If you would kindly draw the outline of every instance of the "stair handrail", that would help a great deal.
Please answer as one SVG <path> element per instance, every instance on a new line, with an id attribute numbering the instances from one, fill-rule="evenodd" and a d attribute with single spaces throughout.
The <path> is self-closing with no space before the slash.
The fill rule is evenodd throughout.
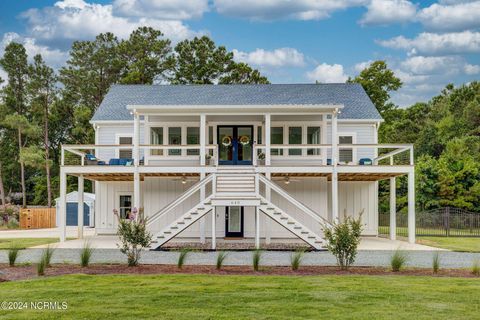
<path id="1" fill-rule="evenodd" d="M 306 213 L 315 220 L 321 224 L 331 228 L 332 224 L 329 221 L 319 215 L 313 210 L 302 203 L 293 197 L 286 191 L 261 174 L 258 174 L 259 178 L 264 184 L 268 186 L 282 196 L 291 203 L 298 207 L 301 210 Z"/>
<path id="2" fill-rule="evenodd" d="M 178 205 L 187 199 L 191 196 L 201 188 L 213 180 L 215 173 L 212 173 L 203 179 L 199 181 L 192 186 L 177 198 L 158 211 L 147 219 L 147 227 Z"/>

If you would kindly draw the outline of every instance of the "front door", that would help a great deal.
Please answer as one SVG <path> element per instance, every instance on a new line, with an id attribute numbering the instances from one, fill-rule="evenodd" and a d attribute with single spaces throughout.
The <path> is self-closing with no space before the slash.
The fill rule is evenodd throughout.
<path id="1" fill-rule="evenodd" d="M 226 208 L 226 212 L 225 216 L 226 220 L 226 229 L 225 237 L 244 237 L 244 228 L 243 224 L 244 216 L 244 207 L 238 206 L 231 206 Z"/>
<path id="2" fill-rule="evenodd" d="M 217 126 L 217 132 L 219 151 L 219 165 L 252 165 L 253 137 L 253 126 Z"/>

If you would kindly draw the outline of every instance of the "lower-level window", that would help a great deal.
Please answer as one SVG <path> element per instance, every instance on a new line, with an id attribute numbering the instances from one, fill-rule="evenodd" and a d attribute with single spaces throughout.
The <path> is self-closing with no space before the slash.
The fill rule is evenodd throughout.
<path id="1" fill-rule="evenodd" d="M 132 196 L 130 195 L 120 195 L 119 202 L 119 212 L 120 218 L 124 219 L 128 219 L 130 214 L 132 210 Z"/>

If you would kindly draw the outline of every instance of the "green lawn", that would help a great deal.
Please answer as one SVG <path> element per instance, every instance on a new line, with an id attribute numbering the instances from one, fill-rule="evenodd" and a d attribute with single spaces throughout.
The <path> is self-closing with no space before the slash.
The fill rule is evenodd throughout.
<path id="1" fill-rule="evenodd" d="M 425 237 L 417 237 L 417 241 L 418 243 L 435 247 L 443 248 L 455 251 L 468 252 L 480 252 L 480 238 L 470 237 Z"/>
<path id="2" fill-rule="evenodd" d="M 23 249 L 35 246 L 53 243 L 59 242 L 59 238 L 6 238 L 4 239 L 0 238 L 0 249 L 7 249 L 11 247 L 13 245 L 17 246 Z"/>
<path id="3" fill-rule="evenodd" d="M 480 279 L 452 278 L 409 276 L 230 276 L 208 275 L 125 275 L 105 276 L 72 275 L 24 281 L 0 283 L 0 301 L 55 301 L 68 303 L 68 309 L 61 311 L 42 311 L 34 310 L 12 311 L 0 311 L 0 317 L 20 319 L 56 319 L 60 318 L 77 319 L 199 319 L 406 319 L 469 319 L 478 318 L 480 313 Z"/>

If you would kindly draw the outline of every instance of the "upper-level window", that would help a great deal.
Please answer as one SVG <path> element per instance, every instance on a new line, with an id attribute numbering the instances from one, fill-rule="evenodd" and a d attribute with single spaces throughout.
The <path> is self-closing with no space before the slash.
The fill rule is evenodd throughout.
<path id="1" fill-rule="evenodd" d="M 151 131 L 150 138 L 150 144 L 153 145 L 163 145 L 163 127 L 152 127 L 150 133 Z M 151 151 L 151 155 L 163 155 L 163 150 L 156 149 L 152 149 Z"/>
<path id="2" fill-rule="evenodd" d="M 180 127 L 169 127 L 168 130 L 168 139 L 169 145 L 181 145 L 182 143 L 182 128 Z M 181 154 L 181 149 L 169 149 L 168 155 L 180 156 Z"/>
<path id="3" fill-rule="evenodd" d="M 283 127 L 272 127 L 271 130 L 271 143 L 272 145 L 279 144 L 283 144 Z M 283 155 L 283 150 L 281 149 L 276 149 L 272 148 L 271 151 L 271 155 Z"/>
<path id="4" fill-rule="evenodd" d="M 354 162 L 353 161 L 353 149 L 351 148 L 340 148 L 339 151 L 339 162 L 344 163 Z M 340 135 L 339 138 L 339 145 L 346 144 L 353 144 L 353 136 L 351 135 Z"/>
<path id="5" fill-rule="evenodd" d="M 307 127 L 307 144 L 321 144 L 321 131 L 320 127 Z M 317 149 L 307 149 L 307 155 L 319 155 L 321 150 Z"/>
<path id="6" fill-rule="evenodd" d="M 288 134 L 288 139 L 289 144 L 302 144 L 302 127 L 289 127 Z M 302 154 L 302 150 L 300 149 L 289 149 L 288 155 L 300 155 Z"/>
<path id="7" fill-rule="evenodd" d="M 187 145 L 191 144 L 192 145 L 199 145 L 200 143 L 200 132 L 199 127 L 187 127 L 187 136 L 186 134 L 187 140 Z M 199 155 L 199 149 L 187 149 L 187 155 Z"/>
<path id="8" fill-rule="evenodd" d="M 133 141 L 133 138 L 130 136 L 122 136 L 118 137 L 118 144 L 121 145 L 132 145 Z M 132 149 L 119 149 L 119 158 L 131 159 L 132 157 Z"/>

